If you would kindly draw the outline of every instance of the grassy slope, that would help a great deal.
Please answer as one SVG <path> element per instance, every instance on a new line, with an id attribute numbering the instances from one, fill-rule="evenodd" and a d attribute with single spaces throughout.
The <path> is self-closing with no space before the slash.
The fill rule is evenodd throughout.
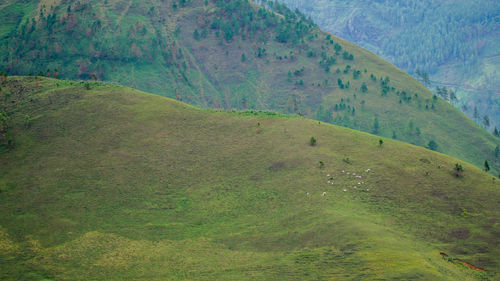
<path id="1" fill-rule="evenodd" d="M 314 19 L 322 29 L 336 34 L 348 40 L 371 50 L 411 73 L 418 69 L 431 72 L 431 88 L 446 86 L 454 90 L 459 100 L 454 106 L 463 110 L 462 105 L 468 106 L 464 113 L 472 119 L 475 105 L 481 114 L 481 120 L 475 120 L 481 125 L 484 114 L 490 117 L 491 126 L 487 129 L 491 132 L 495 125 L 500 124 L 500 99 L 493 89 L 499 89 L 500 77 L 494 70 L 500 68 L 500 60 L 496 59 L 500 51 L 498 39 L 495 35 L 498 25 L 481 22 L 489 17 L 485 14 L 494 14 L 500 7 L 492 1 L 480 1 L 481 5 L 470 1 L 427 1 L 409 9 L 406 4 L 401 5 L 401 1 L 383 3 L 358 1 L 337 1 L 317 0 L 313 2 L 297 0 L 284 0 L 292 9 L 299 8 Z M 474 53 L 475 58 L 467 58 L 465 66 L 463 61 L 447 52 L 454 47 L 468 54 Z M 440 58 L 436 55 L 425 60 L 422 56 L 416 59 L 423 49 L 437 51 L 442 50 L 445 54 Z M 479 22 L 483 31 L 472 36 L 466 29 Z M 431 33 L 440 34 L 439 28 L 431 27 L 434 23 L 448 32 L 447 37 L 434 35 Z M 448 28 L 445 23 L 438 23 L 440 18 L 454 23 L 452 28 Z M 415 21 L 416 14 L 425 14 L 420 20 Z M 390 16 L 399 12 L 398 20 Z M 418 48 L 413 45 L 413 41 L 418 43 Z M 435 61 L 438 65 L 429 67 Z M 459 19 L 460 23 L 450 17 Z M 427 32 L 430 28 L 434 32 Z M 468 49 L 475 44 L 475 48 Z M 430 52 L 425 52 L 428 57 Z"/>
<path id="2" fill-rule="evenodd" d="M 236 280 L 252 279 L 293 280 L 316 279 L 378 279 L 467 280 L 498 277 L 499 264 L 500 203 L 500 182 L 471 165 L 464 163 L 464 177 L 456 178 L 450 173 L 457 160 L 445 155 L 385 138 L 382 148 L 378 146 L 379 137 L 311 120 L 257 112 L 221 112 L 198 109 L 176 101 L 122 87 L 96 83 L 88 90 L 80 83 L 46 79 L 14 77 L 2 84 L 2 105 L 10 114 L 10 133 L 15 142 L 15 148 L 0 155 L 0 280 L 43 279 L 64 280 L 87 279 L 110 280 L 132 279 L 153 280 L 175 279 Z M 449 262 L 439 256 L 440 251 L 487 269 L 488 273 L 475 272 L 456 262 Z M 315 147 L 308 145 L 311 135 L 319 141 Z M 334 184 L 328 184 L 328 175 L 335 177 Z M 24 122 L 27 114 L 33 117 L 29 123 Z M 326 164 L 321 170 L 318 166 L 318 160 Z M 360 179 L 346 172 L 362 175 Z M 352 164 L 342 161 L 347 156 Z"/>
<path id="3" fill-rule="evenodd" d="M 275 39 L 277 27 L 267 27 L 244 40 L 238 34 L 228 43 L 209 28 L 214 12 L 214 5 L 210 0 L 205 7 L 205 1 L 193 0 L 185 7 L 172 8 L 172 2 L 151 0 L 142 2 L 119 0 L 109 0 L 106 5 L 103 1 L 82 1 L 91 4 L 83 7 L 72 6 L 71 18 L 67 16 L 67 2 L 50 9 L 47 1 L 45 15 L 56 14 L 58 18 L 50 35 L 43 22 L 38 24 L 33 34 L 17 40 L 19 34 L 13 36 L 6 51 L 21 47 L 24 60 L 18 61 L 16 55 L 1 63 L 13 72 L 23 74 L 57 68 L 60 76 L 75 79 L 95 74 L 100 79 L 117 82 L 139 89 L 171 97 L 179 96 L 188 103 L 203 107 L 235 109 L 262 109 L 290 113 L 301 113 L 308 117 L 321 119 L 318 114 L 319 106 L 331 111 L 331 122 L 367 132 L 373 132 L 374 117 L 378 118 L 380 126 L 379 134 L 390 138 L 394 132 L 398 139 L 425 147 L 431 139 L 437 142 L 439 151 L 468 161 L 480 167 L 488 160 L 494 174 L 500 173 L 500 161 L 494 157 L 493 151 L 500 142 L 443 101 L 433 102 L 431 93 L 411 77 L 387 62 L 356 46 L 333 36 L 332 39 L 344 47 L 339 55 L 334 55 L 334 45 L 325 40 L 327 34 L 314 27 L 299 45 L 278 43 Z M 371 81 L 370 73 L 379 78 L 391 77 L 390 87 L 395 88 L 385 96 L 381 96 L 380 80 Z M 338 60 L 328 73 L 319 64 L 322 51 Z M 208 28 L 207 38 L 198 41 L 193 38 L 193 31 Z M 356 108 L 355 114 L 348 110 L 332 111 L 335 105 L 343 101 L 344 105 Z M 355 80 L 351 70 L 343 74 L 346 64 L 362 72 L 361 77 Z M 350 89 L 342 90 L 336 85 L 339 78 L 351 84 Z M 398 102 L 403 98 L 396 93 L 403 91 L 413 98 L 411 102 Z M 342 59 L 344 49 L 355 55 L 353 61 Z M 303 75 L 289 78 L 287 74 L 304 67 Z M 258 48 L 266 48 L 267 56 L 257 57 Z M 368 87 L 368 92 L 362 93 L 359 88 L 364 81 Z M 50 56 L 46 63 L 36 58 Z M 138 52 L 133 52 L 132 41 L 137 45 Z M 32 39 L 41 35 L 40 43 Z M 310 50 L 317 55 L 308 57 Z M 95 22 L 100 22 L 101 27 L 96 28 Z M 291 101 L 295 109 L 288 109 Z M 305 85 L 296 85 L 301 79 Z M 173 56 L 167 61 L 167 53 Z M 247 56 L 243 63 L 241 55 Z M 417 134 L 417 126 L 422 134 Z M 342 73 L 336 73 L 337 67 Z"/>

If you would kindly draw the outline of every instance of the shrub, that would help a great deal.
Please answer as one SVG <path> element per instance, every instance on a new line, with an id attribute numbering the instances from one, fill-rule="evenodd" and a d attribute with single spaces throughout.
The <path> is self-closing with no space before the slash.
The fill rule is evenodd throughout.
<path id="1" fill-rule="evenodd" d="M 310 144 L 311 146 L 315 146 L 317 142 L 317 140 L 313 137 L 311 137 L 310 140 Z"/>
<path id="2" fill-rule="evenodd" d="M 462 165 L 461 165 L 457 163 L 456 164 L 454 170 L 454 174 L 456 177 L 460 177 L 462 174 L 463 170 Z"/>
<path id="3" fill-rule="evenodd" d="M 349 157 L 345 156 L 343 159 L 343 162 L 348 163 L 346 164 L 351 164 L 351 162 L 349 158 Z"/>

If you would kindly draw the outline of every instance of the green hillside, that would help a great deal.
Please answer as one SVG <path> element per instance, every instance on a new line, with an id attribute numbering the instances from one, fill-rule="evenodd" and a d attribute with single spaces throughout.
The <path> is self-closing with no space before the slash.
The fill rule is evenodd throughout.
<path id="1" fill-rule="evenodd" d="M 362 280 L 387 279 L 420 280 L 493 280 L 499 277 L 500 233 L 500 181 L 469 164 L 433 151 L 386 138 L 379 144 L 380 137 L 304 118 L 257 111 L 216 111 L 196 108 L 177 101 L 115 85 L 97 82 L 83 83 L 35 77 L 11 77 L 1 81 L 0 104 L 3 110 L 0 170 L 0 280 L 9 280 L 313 280 L 323 279 Z M 455 258 L 488 271 L 474 271 Z M 453 172 L 457 163 L 464 167 L 458 178 Z M 311 136 L 317 140 L 311 146 Z"/>
<path id="2" fill-rule="evenodd" d="M 378 54 L 416 77 L 420 76 L 416 71 L 428 73 L 430 80 L 429 89 L 445 87 L 454 92 L 455 96 L 442 95 L 443 97 L 489 131 L 493 132 L 495 127 L 500 127 L 500 79 L 500 38 L 498 34 L 500 30 L 500 2 L 493 0 L 450 1 L 436 0 L 412 1 L 403 0 L 383 1 L 348 0 L 278 0 L 292 9 L 297 8 L 313 19 L 321 28 Z M 486 115 L 490 122 L 483 122 Z M 478 114 L 474 114 L 476 107 Z"/>
<path id="3" fill-rule="evenodd" d="M 214 1 L 196 0 L 164 0 L 135 1 L 123 0 L 93 1 L 30 1 L 12 0 L 0 7 L 0 18 L 9 19 L 0 39 L 0 68 L 11 74 L 24 75 L 31 74 L 73 79 L 113 81 L 142 90 L 178 99 L 205 108 L 269 110 L 308 117 L 434 149 L 470 162 L 481 168 L 487 159 L 494 175 L 500 174 L 500 160 L 493 152 L 500 141 L 493 137 L 447 103 L 434 97 L 428 90 L 407 74 L 365 50 L 319 30 L 313 23 L 300 14 L 293 13 L 284 6 L 269 3 L 265 9 L 251 1 L 237 0 Z"/>

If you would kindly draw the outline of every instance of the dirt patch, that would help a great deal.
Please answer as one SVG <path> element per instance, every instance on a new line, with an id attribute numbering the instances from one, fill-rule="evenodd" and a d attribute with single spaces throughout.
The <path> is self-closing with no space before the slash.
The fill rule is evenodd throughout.
<path id="1" fill-rule="evenodd" d="M 469 238 L 470 234 L 470 230 L 466 228 L 458 228 L 451 230 L 448 237 L 462 240 Z"/>
<path id="2" fill-rule="evenodd" d="M 425 158 L 418 159 L 420 160 L 420 161 L 426 164 L 431 164 L 430 160 L 429 160 Z"/>
<path id="3" fill-rule="evenodd" d="M 449 198 L 447 194 L 442 191 L 438 189 L 433 189 L 430 194 L 434 197 L 441 198 L 439 199 L 445 200 L 449 200 Z"/>
<path id="4" fill-rule="evenodd" d="M 452 261 L 456 261 L 461 263 L 467 267 L 468 268 L 472 270 L 474 270 L 482 272 L 488 272 L 487 270 L 476 266 L 468 262 L 455 258 L 453 258 Z M 442 252 L 440 252 L 440 255 L 444 258 L 449 258 L 449 257 L 446 253 Z"/>
<path id="5" fill-rule="evenodd" d="M 262 175 L 260 174 L 255 174 L 251 176 L 250 175 L 250 180 L 255 181 L 260 181 L 262 179 Z"/>
<path id="6" fill-rule="evenodd" d="M 285 164 L 284 162 L 276 162 L 272 164 L 268 169 L 273 172 L 278 172 L 280 170 L 284 169 L 286 165 Z"/>
<path id="7" fill-rule="evenodd" d="M 465 261 L 459 260 L 460 259 L 455 259 L 455 260 L 460 262 L 466 266 L 470 269 L 476 270 L 477 271 L 486 272 L 488 271 L 482 268 L 478 267 L 477 267 Z"/>

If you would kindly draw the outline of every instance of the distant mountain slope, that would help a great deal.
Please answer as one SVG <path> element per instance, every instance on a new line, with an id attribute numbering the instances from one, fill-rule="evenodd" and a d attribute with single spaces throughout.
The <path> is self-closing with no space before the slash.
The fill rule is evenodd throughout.
<path id="1" fill-rule="evenodd" d="M 280 5 L 267 6 L 278 13 L 273 13 L 252 2 L 238 0 L 226 1 L 127 1 L 123 0 L 87 1 L 43 1 L 32 5 L 34 11 L 16 17 L 18 24 L 1 42 L 0 55 L 0 67 L 14 74 L 39 74 L 74 79 L 94 79 L 118 82 L 129 86 L 174 98 L 203 107 L 231 109 L 261 109 L 296 114 L 432 148 L 468 161 L 482 168 L 485 159 L 489 162 L 492 172 L 500 174 L 500 163 L 493 153 L 500 140 L 492 137 L 448 104 L 436 98 L 416 80 L 369 52 L 343 40 L 320 31 L 312 22 Z M 19 5 L 26 7 L 23 1 L 10 1 L 10 11 Z"/>
<path id="2" fill-rule="evenodd" d="M 446 87 L 455 92 L 458 100 L 450 100 L 454 105 L 490 132 L 500 127 L 500 2 L 492 0 L 454 1 L 431 0 L 419 1 L 398 0 L 394 1 L 334 0 L 278 0 L 293 9 L 298 9 L 315 20 L 323 29 L 364 47 L 380 55 L 413 75 L 417 69 L 430 74 L 430 87 Z M 485 125 L 484 116 L 488 116 L 490 123 Z"/>
<path id="3" fill-rule="evenodd" d="M 500 181 L 469 164 L 445 155 L 386 138 L 380 146 L 379 137 L 311 120 L 257 111 L 233 112 L 201 110 L 176 101 L 114 85 L 98 83 L 82 83 L 42 78 L 13 77 L 1 82 L 0 104 L 7 116 L 8 137 L 12 140 L 0 154 L 0 280 L 166 280 L 286 280 L 349 279 L 362 280 L 385 279 L 423 280 L 485 280 L 499 278 L 500 230 Z M 460 178 L 453 175 L 456 162 L 463 166 Z M 453 257 L 478 267 L 474 271 Z M 311 136 L 317 140 L 311 147 Z"/>

